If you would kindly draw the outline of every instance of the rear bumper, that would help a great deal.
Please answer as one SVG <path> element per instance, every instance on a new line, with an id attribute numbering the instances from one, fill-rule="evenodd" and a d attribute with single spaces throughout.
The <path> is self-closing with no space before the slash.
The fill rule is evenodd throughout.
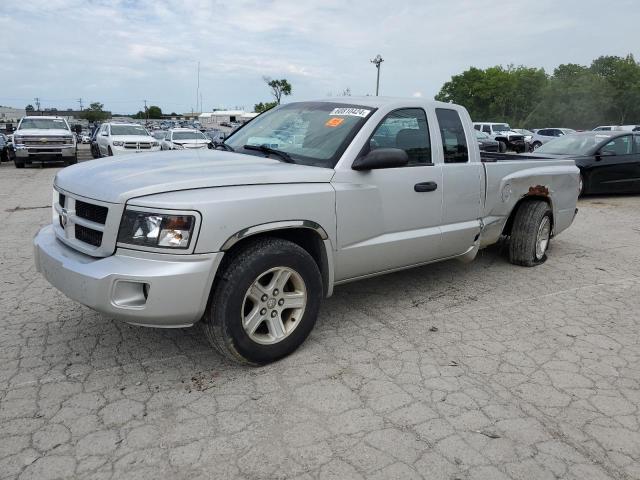
<path id="1" fill-rule="evenodd" d="M 34 252 L 36 268 L 53 286 L 70 298 L 99 312 L 132 324 L 155 327 L 172 328 L 191 326 L 201 318 L 205 310 L 214 276 L 224 253 L 189 255 L 154 254 L 124 249 L 118 249 L 114 255 L 102 258 L 88 256 L 66 246 L 56 239 L 53 227 L 49 225 L 40 230 L 34 238 Z"/>

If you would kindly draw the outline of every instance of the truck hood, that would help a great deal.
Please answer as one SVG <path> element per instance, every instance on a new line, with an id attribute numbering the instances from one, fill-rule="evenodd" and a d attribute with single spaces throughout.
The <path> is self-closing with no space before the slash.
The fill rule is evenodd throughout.
<path id="1" fill-rule="evenodd" d="M 177 151 L 136 154 L 105 158 L 86 162 L 65 168 L 56 175 L 54 184 L 61 189 L 74 194 L 102 201 L 116 203 L 124 203 L 131 198 L 159 193 L 200 188 L 245 185 L 300 183 L 328 183 L 334 175 L 334 169 L 283 163 L 276 159 L 215 150 L 203 151 Z"/>
<path id="2" fill-rule="evenodd" d="M 14 135 L 23 136 L 37 136 L 41 137 L 48 136 L 67 136 L 72 135 L 71 131 L 64 129 L 23 129 L 14 131 Z"/>

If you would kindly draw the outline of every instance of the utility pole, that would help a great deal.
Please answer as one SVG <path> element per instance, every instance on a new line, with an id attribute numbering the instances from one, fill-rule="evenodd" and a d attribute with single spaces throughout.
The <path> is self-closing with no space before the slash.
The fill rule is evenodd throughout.
<path id="1" fill-rule="evenodd" d="M 35 97 L 34 100 L 36 104 L 37 110 L 38 111 L 40 111 L 40 99 L 39 97 Z"/>
<path id="2" fill-rule="evenodd" d="M 200 61 L 198 61 L 197 68 L 197 82 L 196 101 L 196 110 L 198 110 L 198 106 L 200 101 L 200 95 L 199 91 L 200 85 Z"/>
<path id="3" fill-rule="evenodd" d="M 78 101 L 80 109 L 81 112 L 83 109 L 83 102 L 82 98 L 79 98 Z"/>
<path id="4" fill-rule="evenodd" d="M 144 103 L 144 108 L 146 121 L 148 122 L 148 112 L 147 105 L 147 101 L 145 98 Z"/>
<path id="5" fill-rule="evenodd" d="M 371 63 L 375 64 L 377 71 L 376 92 L 376 96 L 380 95 L 379 94 L 380 71 L 380 67 L 382 62 L 384 61 L 380 54 L 378 54 L 375 58 L 371 60 Z"/>

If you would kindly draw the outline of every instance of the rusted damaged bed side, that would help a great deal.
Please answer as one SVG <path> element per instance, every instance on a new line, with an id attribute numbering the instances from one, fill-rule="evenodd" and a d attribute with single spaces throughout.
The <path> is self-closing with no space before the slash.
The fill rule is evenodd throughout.
<path id="1" fill-rule="evenodd" d="M 541 196 L 548 197 L 549 195 L 549 189 L 545 186 L 541 185 L 537 185 L 535 186 L 531 186 L 528 191 L 527 196 Z"/>

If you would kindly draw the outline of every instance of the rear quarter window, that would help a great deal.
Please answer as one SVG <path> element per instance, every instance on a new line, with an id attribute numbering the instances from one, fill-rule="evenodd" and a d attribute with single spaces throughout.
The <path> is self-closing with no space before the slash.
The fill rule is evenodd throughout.
<path id="1" fill-rule="evenodd" d="M 464 163 L 468 162 L 468 147 L 466 139 L 466 135 L 463 124 L 457 111 L 449 109 L 437 108 L 436 113 L 442 140 L 444 160 L 445 163 Z"/>

